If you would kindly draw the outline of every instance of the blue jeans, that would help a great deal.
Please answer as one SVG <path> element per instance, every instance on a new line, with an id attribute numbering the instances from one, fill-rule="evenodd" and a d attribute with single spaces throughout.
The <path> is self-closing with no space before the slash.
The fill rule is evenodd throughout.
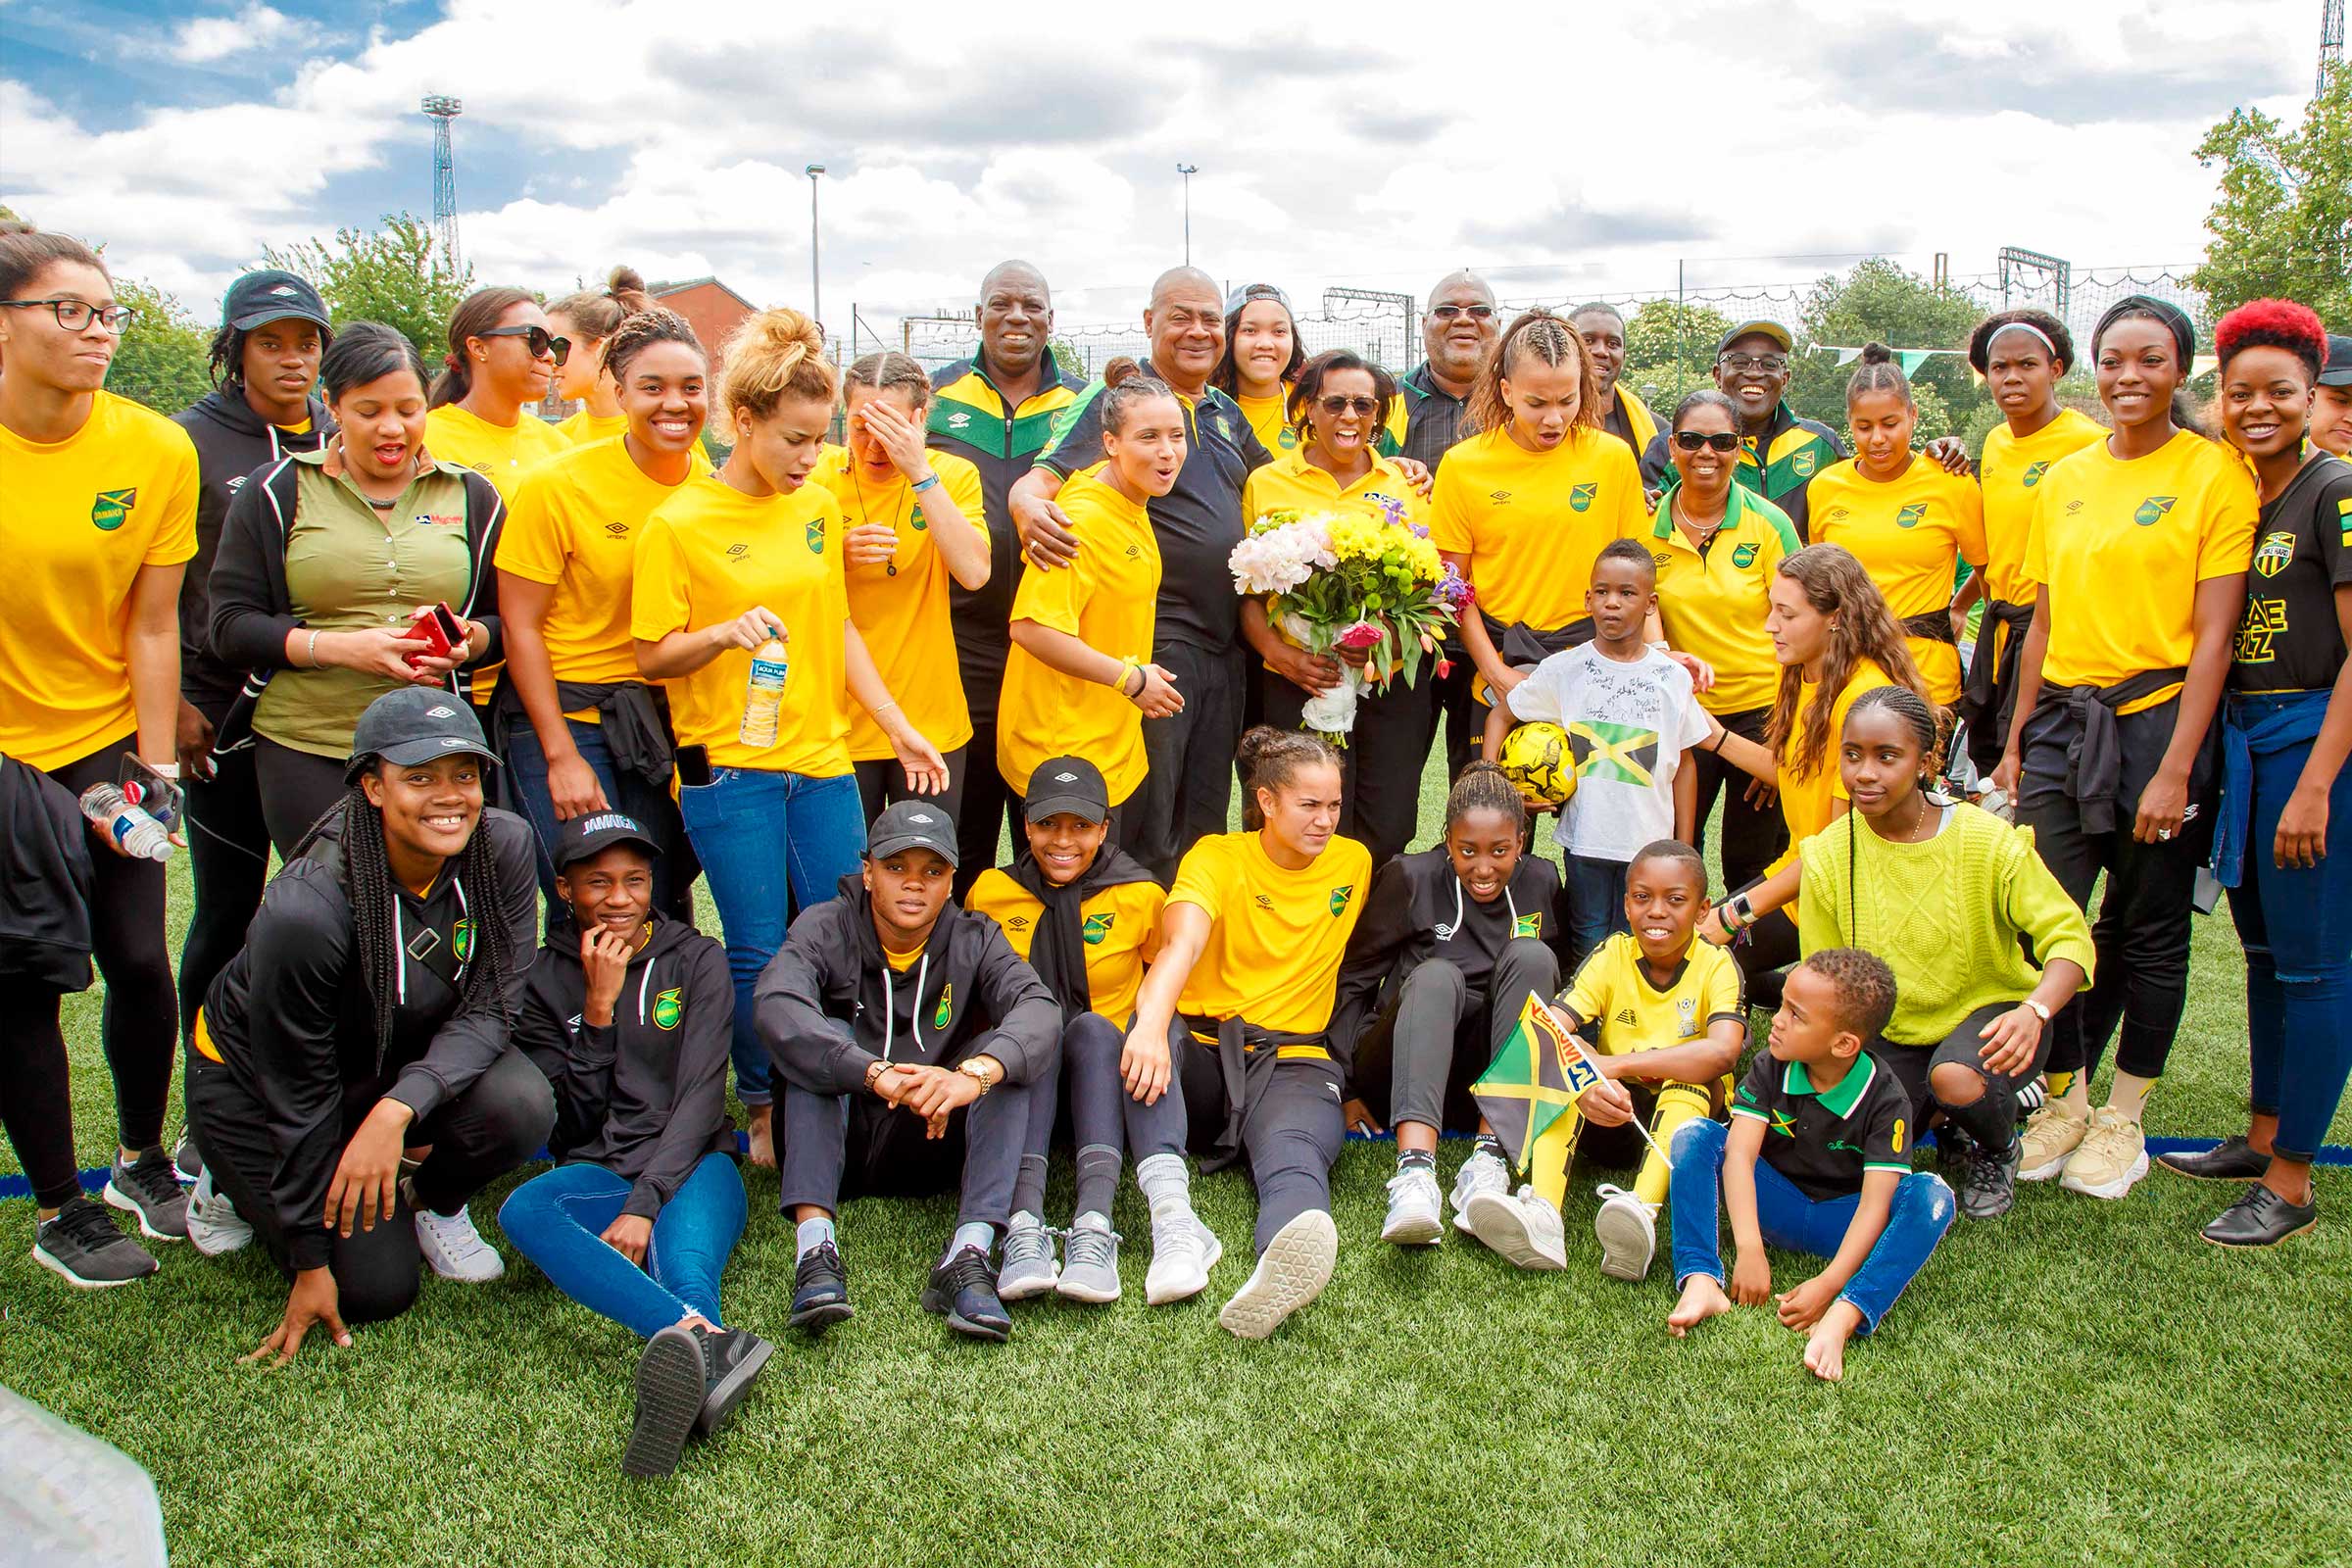
<path id="1" fill-rule="evenodd" d="M 676 857 L 668 853 L 675 812 L 664 792 L 633 776 L 618 774 L 607 748 L 601 725 L 566 718 L 565 723 L 583 760 L 589 765 L 612 808 L 634 817 L 655 836 L 665 852 L 654 868 L 653 907 L 675 914 L 679 912 L 674 902 L 683 891 L 672 886 Z M 512 720 L 502 737 L 512 798 L 533 828 L 538 844 L 537 865 L 541 889 L 549 903 L 551 920 L 555 912 L 554 865 L 550 856 L 560 827 L 549 789 L 547 759 L 538 737 L 525 717 Z"/>
<path id="2" fill-rule="evenodd" d="M 1955 1216 L 1955 1201 L 1949 1187 L 1933 1173 L 1915 1172 L 1899 1180 L 1885 1229 L 1838 1298 L 1851 1303 L 1863 1316 L 1861 1332 L 1870 1334 L 1926 1261 Z M 1674 1278 L 1678 1288 L 1693 1274 L 1724 1282 L 1718 1232 L 1719 1196 L 1729 1131 L 1723 1124 L 1703 1118 L 1686 1122 L 1670 1140 L 1672 1162 L 1670 1204 Z M 1858 1206 L 1859 1194 L 1815 1201 L 1759 1156 L 1754 1171 L 1759 1229 L 1767 1245 L 1830 1259 L 1838 1251 Z"/>
<path id="3" fill-rule="evenodd" d="M 2230 895 L 2230 909 L 2245 952 L 2251 1073 L 2251 1109 L 2280 1117 L 2273 1149 L 2286 1158 L 2307 1162 L 2318 1152 L 2352 1072 L 2352 767 L 2340 771 L 2329 794 L 2327 853 L 2315 867 L 2280 869 L 2272 857 L 2278 820 L 2310 756 L 2311 741 L 2253 756 L 2251 803 L 2240 883 Z M 2230 699 L 2233 713 L 2258 699 Z"/>
<path id="4" fill-rule="evenodd" d="M 680 789 L 678 807 L 720 916 L 735 994 L 732 1050 L 739 1098 L 747 1107 L 772 1103 L 771 1062 L 758 1035 L 753 1014 L 753 990 L 762 969 L 782 945 L 792 914 L 836 897 L 839 879 L 858 870 L 867 837 L 854 773 L 819 779 L 786 772 L 724 767 L 713 770 L 710 784 Z"/>
<path id="5" fill-rule="evenodd" d="M 1583 857 L 1563 852 L 1562 924 L 1566 934 L 1570 961 L 1563 973 L 1571 979 L 1587 957 L 1614 933 L 1631 930 L 1624 907 L 1629 862 Z"/>
<path id="6" fill-rule="evenodd" d="M 746 1226 L 748 1203 L 735 1162 L 722 1152 L 706 1153 L 657 1216 L 643 1269 L 601 1239 L 603 1231 L 618 1217 L 633 1186 L 629 1180 L 592 1162 L 559 1165 L 516 1188 L 502 1204 L 498 1220 L 510 1241 L 569 1298 L 648 1339 L 693 1312 L 720 1326 L 719 1278 Z"/>

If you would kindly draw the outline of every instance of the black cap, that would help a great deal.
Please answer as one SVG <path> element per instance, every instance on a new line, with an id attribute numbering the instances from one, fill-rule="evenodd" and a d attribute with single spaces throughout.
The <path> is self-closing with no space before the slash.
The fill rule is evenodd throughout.
<path id="1" fill-rule="evenodd" d="M 1793 347 L 1792 335 L 1788 327 L 1777 321 L 1759 318 L 1743 321 L 1734 326 L 1719 342 L 1718 354 L 1726 353 L 1740 338 L 1751 335 L 1763 335 L 1773 340 L 1784 353 L 1791 352 Z"/>
<path id="2" fill-rule="evenodd" d="M 249 330 L 274 319 L 301 318 L 327 329 L 331 324 L 321 298 L 312 284 L 295 273 L 279 270 L 264 270 L 242 275 L 229 285 L 222 302 L 224 324 L 236 330 Z"/>
<path id="3" fill-rule="evenodd" d="M 928 801 L 905 800 L 890 805 L 872 821 L 866 858 L 877 860 L 910 848 L 926 848 L 940 855 L 952 867 L 959 864 L 955 819 L 944 808 Z"/>
<path id="4" fill-rule="evenodd" d="M 380 758 L 398 766 L 410 766 L 467 752 L 495 764 L 497 758 L 488 745 L 470 703 L 440 688 L 410 686 L 384 694 L 369 705 L 355 726 L 347 777 L 356 778 L 369 759 Z"/>
<path id="5" fill-rule="evenodd" d="M 2330 334 L 2328 339 L 2328 352 L 2319 384 L 2329 386 L 2352 386 L 2352 336 L 2341 334 Z"/>
<path id="6" fill-rule="evenodd" d="M 1093 824 L 1106 821 L 1109 809 L 1106 783 L 1096 765 L 1082 759 L 1065 756 L 1048 760 L 1034 768 L 1028 783 L 1029 794 L 1024 798 L 1024 817 L 1032 824 L 1063 811 L 1076 815 Z"/>
<path id="7" fill-rule="evenodd" d="M 580 860 L 588 858 L 616 844 L 635 844 L 651 858 L 659 858 L 661 850 L 649 831 L 634 818 L 624 813 L 610 810 L 585 813 L 560 823 L 552 859 L 558 872 Z"/>

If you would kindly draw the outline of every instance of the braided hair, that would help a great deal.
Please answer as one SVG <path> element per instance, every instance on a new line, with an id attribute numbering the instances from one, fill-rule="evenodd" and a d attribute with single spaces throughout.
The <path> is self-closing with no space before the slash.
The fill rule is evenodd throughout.
<path id="1" fill-rule="evenodd" d="M 1502 386 L 1516 367 L 1532 359 L 1550 367 L 1572 368 L 1579 383 L 1579 406 L 1572 422 L 1576 426 L 1598 429 L 1605 417 L 1599 393 L 1597 368 L 1573 323 L 1548 311 L 1535 309 L 1516 318 L 1495 343 L 1483 363 L 1468 402 L 1466 431 L 1494 432 L 1506 429 L 1512 416 Z"/>
<path id="2" fill-rule="evenodd" d="M 676 313 L 661 306 L 650 306 L 623 318 L 606 338 L 601 353 L 601 368 L 618 382 L 625 380 L 628 365 L 646 349 L 660 342 L 677 342 L 691 349 L 708 365 L 710 357 L 690 324 Z"/>
<path id="3" fill-rule="evenodd" d="M 1865 346 L 1859 355 L 1859 363 L 1849 379 L 1846 396 L 1849 408 L 1859 396 L 1873 392 L 1891 392 L 1908 405 L 1915 403 L 1909 379 L 1895 358 L 1894 351 L 1884 343 L 1873 341 Z"/>
<path id="4" fill-rule="evenodd" d="M 1858 696 L 1847 711 L 1846 723 L 1850 725 L 1855 715 L 1868 710 L 1888 710 L 1911 727 L 1919 746 L 1923 779 L 1936 776 L 1940 766 L 1939 749 L 1943 733 L 1937 710 L 1919 693 L 1901 684 L 1872 688 Z"/>
<path id="5" fill-rule="evenodd" d="M 1264 789 L 1279 792 L 1304 767 L 1323 762 L 1338 768 L 1340 760 L 1333 748 L 1313 732 L 1280 729 L 1260 724 L 1244 734 L 1237 755 L 1237 763 L 1247 781 L 1243 804 L 1243 827 L 1250 832 L 1264 829 L 1265 815 L 1257 801 L 1257 790 Z"/>
<path id="6" fill-rule="evenodd" d="M 1524 834 L 1527 824 L 1524 797 L 1497 763 L 1478 759 L 1466 764 L 1452 785 L 1446 802 L 1445 830 L 1448 834 L 1459 821 L 1474 812 L 1491 810 L 1502 815 Z"/>

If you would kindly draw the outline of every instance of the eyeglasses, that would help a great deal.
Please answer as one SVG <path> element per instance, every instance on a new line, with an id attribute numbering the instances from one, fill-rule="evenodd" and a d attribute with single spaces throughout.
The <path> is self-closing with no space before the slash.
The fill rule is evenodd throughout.
<path id="1" fill-rule="evenodd" d="M 1718 367 L 1739 373 L 1759 372 L 1775 374 L 1785 371 L 1789 364 L 1786 357 L 1775 355 L 1758 356 L 1740 353 L 1728 353 L 1718 357 Z"/>
<path id="2" fill-rule="evenodd" d="M 1378 401 L 1371 397 L 1332 395 L 1323 397 L 1319 401 L 1319 406 L 1326 415 L 1337 416 L 1351 413 L 1365 416 L 1371 416 L 1379 407 Z"/>
<path id="3" fill-rule="evenodd" d="M 105 330 L 116 335 L 123 333 L 137 314 L 130 308 L 117 305 L 100 308 L 83 301 L 64 298 L 0 301 L 0 306 L 19 309 L 50 307 L 60 327 L 65 330 L 77 332 L 85 328 L 94 317 Z"/>
<path id="4" fill-rule="evenodd" d="M 1433 308 L 1429 313 L 1431 318 L 1445 322 L 1450 322 L 1466 315 L 1475 320 L 1484 321 L 1492 318 L 1495 313 L 1495 307 L 1484 304 L 1464 306 L 1448 304 Z"/>
<path id="5" fill-rule="evenodd" d="M 529 353 L 535 359 L 552 354 L 554 363 L 559 368 L 565 365 L 571 345 L 568 338 L 553 335 L 542 325 L 525 325 L 492 329 L 472 334 L 479 338 L 519 337 L 524 339 Z"/>
<path id="6" fill-rule="evenodd" d="M 1729 454 L 1738 450 L 1741 443 L 1740 435 L 1732 432 L 1703 432 L 1681 430 L 1674 433 L 1675 445 L 1685 452 L 1696 452 L 1704 448 L 1710 448 L 1718 453 Z"/>

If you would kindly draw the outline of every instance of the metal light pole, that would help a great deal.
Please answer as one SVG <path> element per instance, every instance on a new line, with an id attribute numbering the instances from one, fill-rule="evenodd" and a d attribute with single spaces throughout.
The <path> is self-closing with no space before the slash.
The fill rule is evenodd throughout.
<path id="1" fill-rule="evenodd" d="M 1190 266 L 1190 223 L 1189 191 L 1190 177 L 1199 172 L 1197 166 L 1181 163 L 1175 167 L 1184 179 L 1184 257 L 1186 265 Z"/>
<path id="2" fill-rule="evenodd" d="M 818 188 L 819 177 L 826 172 L 825 166 L 810 163 L 804 171 L 811 184 L 811 316 L 821 327 L 821 290 L 819 267 Z"/>

